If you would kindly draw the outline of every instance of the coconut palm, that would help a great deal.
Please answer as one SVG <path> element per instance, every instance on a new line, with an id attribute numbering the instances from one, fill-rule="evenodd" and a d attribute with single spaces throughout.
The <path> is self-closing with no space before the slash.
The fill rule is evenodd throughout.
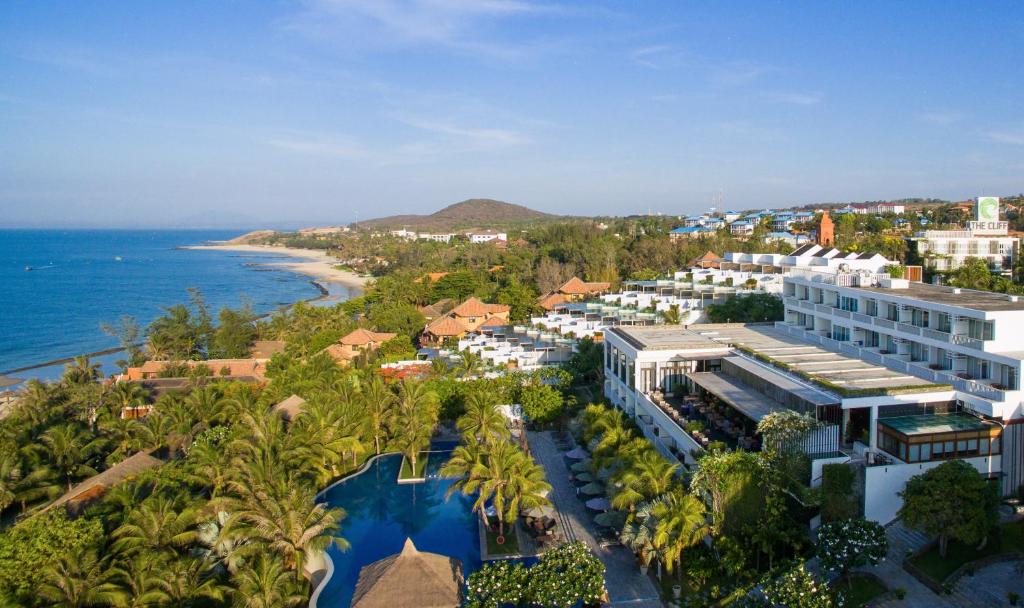
<path id="1" fill-rule="evenodd" d="M 113 568 L 110 573 L 111 578 L 122 592 L 122 596 L 112 603 L 117 608 L 148 608 L 160 605 L 165 596 L 158 589 L 158 580 L 160 576 L 157 572 L 153 561 L 142 558 L 130 560 L 124 568 Z"/>
<path id="2" fill-rule="evenodd" d="M 648 449 L 632 460 L 630 466 L 620 469 L 612 478 L 616 486 L 620 488 L 611 499 L 612 506 L 618 510 L 632 510 L 636 504 L 645 499 L 650 499 L 666 492 L 672 485 L 678 465 L 673 465 L 647 445 Z"/>
<path id="3" fill-rule="evenodd" d="M 188 545 L 196 539 L 196 511 L 190 508 L 180 509 L 169 498 L 159 496 L 147 500 L 129 514 L 127 520 L 112 533 L 114 551 L 125 555 L 158 554 Z"/>
<path id="4" fill-rule="evenodd" d="M 243 562 L 243 554 L 249 539 L 241 535 L 232 533 L 229 526 L 230 520 L 230 514 L 224 511 L 218 511 L 212 519 L 198 525 L 196 543 L 201 547 L 198 553 L 205 563 L 213 564 L 216 569 L 229 572 L 233 575 L 238 572 Z"/>
<path id="5" fill-rule="evenodd" d="M 472 509 L 483 517 L 485 524 L 490 525 L 486 512 L 486 503 L 489 497 L 477 493 L 480 485 L 480 480 L 478 476 L 481 472 L 480 468 L 486 456 L 481 445 L 474 443 L 461 444 L 453 450 L 448 460 L 440 469 L 438 474 L 443 477 L 456 478 L 446 491 L 446 500 L 456 492 L 460 492 L 465 496 L 478 495 Z"/>
<path id="6" fill-rule="evenodd" d="M 33 379 L 28 381 L 20 392 L 16 404 L 16 412 L 27 421 L 32 428 L 43 428 L 52 416 L 56 399 L 51 388 L 38 380 Z"/>
<path id="7" fill-rule="evenodd" d="M 205 599 L 218 600 L 223 598 L 227 592 L 227 588 L 219 583 L 217 579 L 213 577 L 204 563 L 198 559 L 176 559 L 169 562 L 167 566 L 161 569 L 160 576 L 155 579 L 156 587 L 154 594 L 159 598 L 158 605 L 183 608 L 197 605 L 197 600 Z"/>
<path id="8" fill-rule="evenodd" d="M 483 360 L 479 355 L 467 349 L 460 352 L 460 361 L 456 369 L 459 376 L 464 378 L 473 377 L 479 375 L 483 368 Z"/>
<path id="9" fill-rule="evenodd" d="M 707 521 L 706 507 L 702 501 L 693 495 L 688 493 L 680 486 L 676 486 L 672 491 L 664 495 L 654 503 L 651 513 L 656 522 L 653 543 L 654 547 L 663 551 L 665 570 L 671 575 L 675 566 L 680 560 L 683 551 L 701 542 L 711 529 Z"/>
<path id="10" fill-rule="evenodd" d="M 40 597 L 57 605 L 75 608 L 99 604 L 115 604 L 125 595 L 111 581 L 112 577 L 105 566 L 100 561 L 95 552 L 87 550 L 70 554 L 60 554 L 55 556 L 53 561 L 43 569 L 38 590 Z"/>
<path id="11" fill-rule="evenodd" d="M 65 479 L 68 491 L 72 488 L 74 478 L 93 475 L 97 474 L 96 470 L 85 463 L 101 445 L 102 441 L 99 437 L 88 441 L 81 429 L 72 424 L 63 424 L 49 429 L 42 435 L 41 439 L 43 451 L 51 464 L 61 475 Z"/>
<path id="12" fill-rule="evenodd" d="M 412 471 L 416 471 L 419 452 L 428 445 L 437 421 L 436 395 L 421 383 L 406 380 L 401 384 L 396 404 L 396 415 L 392 420 L 392 431 L 393 441 L 411 465 Z"/>
<path id="13" fill-rule="evenodd" d="M 625 546 L 631 549 L 638 558 L 642 566 L 648 567 L 656 555 L 656 549 L 654 545 L 655 527 L 654 529 L 655 520 L 649 514 L 650 505 L 645 504 L 640 507 L 633 517 L 629 518 L 620 533 L 620 542 Z"/>
<path id="14" fill-rule="evenodd" d="M 361 394 L 362 402 L 367 418 L 366 423 L 370 434 L 373 438 L 375 454 L 380 454 L 386 437 L 385 434 L 393 414 L 394 394 L 389 391 L 387 387 L 379 376 L 375 376 L 372 380 L 361 386 Z"/>
<path id="15" fill-rule="evenodd" d="M 252 563 L 245 566 L 233 578 L 235 589 L 233 595 L 233 605 L 238 608 L 283 608 L 301 605 L 307 598 L 300 587 L 284 568 L 280 559 L 261 554 Z"/>
<path id="16" fill-rule="evenodd" d="M 9 453 L 0 454 L 0 512 L 2 512 L 17 500 L 18 496 L 17 492 L 19 483 L 22 479 L 21 466 L 20 460 L 13 454 Z"/>
<path id="17" fill-rule="evenodd" d="M 505 416 L 501 413 L 488 394 L 478 391 L 469 395 L 466 404 L 466 411 L 457 421 L 456 425 L 467 440 L 472 439 L 488 445 L 497 442 L 507 439 L 510 435 Z"/>
<path id="18" fill-rule="evenodd" d="M 79 356 L 74 358 L 72 362 L 66 365 L 62 378 L 63 382 L 69 385 L 85 385 L 96 381 L 100 376 L 100 365 L 96 363 L 92 363 L 88 357 L 84 356 Z"/>
<path id="19" fill-rule="evenodd" d="M 550 490 L 550 486 L 543 480 L 543 473 L 517 446 L 508 442 L 500 442 L 488 447 L 484 459 L 475 467 L 474 475 L 478 481 L 479 501 L 490 499 L 497 513 L 500 533 L 504 535 L 504 525 L 506 520 L 514 520 L 525 497 L 531 505 L 550 504 L 541 494 L 546 490 Z"/>
<path id="20" fill-rule="evenodd" d="M 309 557 L 320 553 L 333 543 L 344 549 L 349 545 L 345 540 L 334 535 L 340 530 L 340 522 L 346 513 L 341 508 L 329 508 L 325 504 L 315 502 L 314 491 L 279 478 L 270 480 L 258 487 L 245 482 L 233 481 L 230 487 L 235 496 L 232 506 L 233 512 L 229 524 L 236 533 L 242 534 L 251 539 L 250 547 L 257 549 L 261 546 L 268 548 L 280 555 L 286 569 L 295 573 L 296 579 L 301 576 L 303 566 Z"/>

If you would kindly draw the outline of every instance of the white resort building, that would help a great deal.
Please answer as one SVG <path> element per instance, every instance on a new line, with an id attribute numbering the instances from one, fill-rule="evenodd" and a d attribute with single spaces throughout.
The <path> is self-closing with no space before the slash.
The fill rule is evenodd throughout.
<path id="1" fill-rule="evenodd" d="M 1011 275 L 1018 258 L 1019 238 L 1008 235 L 1008 222 L 1000 220 L 999 207 L 1000 199 L 995 197 L 978 197 L 975 204 L 975 220 L 967 223 L 967 228 L 962 230 L 927 230 L 919 232 L 910 241 L 923 265 L 934 271 L 945 272 L 959 268 L 967 258 L 978 258 L 984 260 L 991 270 L 1007 276 Z"/>
<path id="2" fill-rule="evenodd" d="M 811 485 L 819 484 L 822 464 L 841 462 L 862 468 L 860 493 L 865 517 L 885 524 L 894 519 L 901 503 L 898 495 L 909 479 L 949 459 L 963 459 L 993 481 L 1004 495 L 1015 493 L 1024 480 L 1024 418 L 1021 411 L 1020 375 L 1024 351 L 1019 350 L 1024 322 L 1024 301 L 1013 296 L 913 283 L 880 273 L 794 270 L 784 280 L 785 321 L 770 325 L 696 325 L 686 329 L 675 327 L 610 328 L 605 335 L 605 395 L 634 418 L 665 454 L 688 464 L 711 440 L 758 450 L 756 423 L 770 411 L 788 409 L 811 414 L 823 425 L 803 446 L 812 459 Z M 697 411 L 685 395 L 700 395 L 703 411 Z M 694 434 L 695 420 L 704 428 Z"/>

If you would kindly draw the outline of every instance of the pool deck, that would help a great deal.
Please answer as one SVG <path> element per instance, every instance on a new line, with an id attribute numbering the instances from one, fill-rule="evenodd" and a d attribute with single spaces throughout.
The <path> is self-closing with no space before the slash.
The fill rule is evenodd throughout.
<path id="1" fill-rule="evenodd" d="M 528 432 L 527 437 L 533 456 L 546 469 L 547 479 L 553 488 L 549 497 L 557 513 L 557 520 L 567 542 L 580 541 L 587 543 L 606 568 L 605 578 L 611 606 L 627 606 L 639 608 L 659 608 L 663 606 L 656 586 L 648 576 L 641 575 L 633 553 L 622 546 L 602 547 L 599 541 L 595 525 L 592 519 L 593 514 L 577 496 L 561 450 L 556 446 L 549 432 Z"/>

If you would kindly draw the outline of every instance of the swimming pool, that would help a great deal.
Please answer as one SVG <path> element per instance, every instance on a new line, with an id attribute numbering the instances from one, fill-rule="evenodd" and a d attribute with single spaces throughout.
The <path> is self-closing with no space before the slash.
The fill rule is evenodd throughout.
<path id="1" fill-rule="evenodd" d="M 396 482 L 402 459 L 401 455 L 386 455 L 376 459 L 361 473 L 336 484 L 323 492 L 321 499 L 332 506 L 342 507 L 347 514 L 341 525 L 341 534 L 351 545 L 347 551 L 341 551 L 334 545 L 328 552 L 334 567 L 333 574 L 322 590 L 317 604 L 317 608 L 349 608 L 360 569 L 370 563 L 401 551 L 406 538 L 411 538 L 419 550 L 454 557 L 461 560 L 466 576 L 480 567 L 480 547 L 476 516 L 471 512 L 472 500 L 455 493 L 446 503 L 443 495 L 453 480 L 434 478 L 422 483 L 400 484 Z M 430 454 L 426 469 L 428 477 L 434 475 L 450 455 L 450 451 L 435 451 Z"/>

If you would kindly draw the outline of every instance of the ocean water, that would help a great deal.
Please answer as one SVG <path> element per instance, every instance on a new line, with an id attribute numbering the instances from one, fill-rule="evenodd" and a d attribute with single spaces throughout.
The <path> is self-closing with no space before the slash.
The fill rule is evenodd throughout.
<path id="1" fill-rule="evenodd" d="M 321 292 L 307 276 L 264 266 L 260 263 L 293 259 L 271 254 L 179 249 L 184 246 L 236 237 L 240 231 L 175 230 L 0 230 L 0 373 L 61 358 L 116 347 L 117 340 L 101 332 L 102 322 L 115 322 L 123 315 L 132 315 L 144 326 L 162 313 L 162 308 L 188 300 L 187 288 L 199 288 L 214 316 L 222 306 L 236 307 L 247 301 L 256 312 L 265 313 L 304 299 L 317 297 Z M 53 378 L 61 375 L 62 365 L 15 373 L 18 378 Z M 107 374 L 115 370 L 112 364 L 120 355 L 99 357 Z M 328 286 L 334 299 L 343 299 L 349 295 L 341 286 Z"/>

